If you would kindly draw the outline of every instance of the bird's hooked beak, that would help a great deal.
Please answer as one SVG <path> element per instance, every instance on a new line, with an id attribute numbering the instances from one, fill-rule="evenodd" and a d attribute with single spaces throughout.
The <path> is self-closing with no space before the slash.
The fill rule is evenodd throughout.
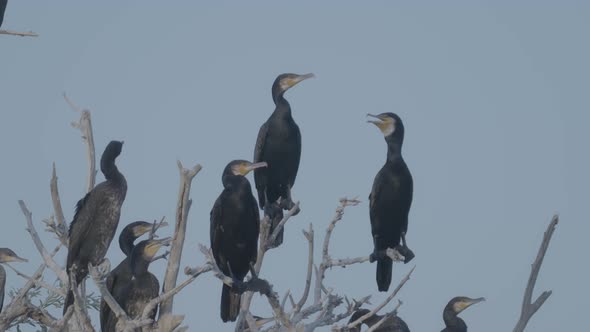
<path id="1" fill-rule="evenodd" d="M 10 262 L 28 262 L 28 259 L 22 258 L 16 255 L 12 256 L 10 256 L 9 261 Z"/>
<path id="2" fill-rule="evenodd" d="M 139 237 L 151 231 L 153 227 L 154 226 L 150 223 L 145 222 L 147 223 L 143 224 L 137 226 L 133 228 L 133 236 L 138 238 Z"/>
<path id="3" fill-rule="evenodd" d="M 471 306 L 478 303 L 485 301 L 485 298 L 481 297 L 480 298 L 472 299 L 468 298 L 459 302 L 455 304 L 455 308 L 454 308 L 457 314 L 461 312 Z"/>
<path id="4" fill-rule="evenodd" d="M 172 243 L 172 238 L 170 237 L 166 237 L 168 238 L 158 239 L 153 239 L 148 241 L 150 241 L 148 245 L 146 246 L 145 251 L 149 257 L 154 257 L 158 250 L 163 246 L 168 246 Z"/>
<path id="5" fill-rule="evenodd" d="M 312 73 L 307 73 L 309 74 L 297 75 L 298 76 L 288 78 L 283 81 L 281 85 L 282 90 L 285 91 L 296 85 L 302 81 L 316 76 Z"/>
<path id="6" fill-rule="evenodd" d="M 260 162 L 256 163 L 252 163 L 246 167 L 247 172 L 250 172 L 258 168 L 268 167 L 267 166 L 269 165 L 265 162 Z"/>
<path id="7" fill-rule="evenodd" d="M 395 130 L 395 128 L 394 119 L 388 116 L 384 115 L 376 115 L 368 113 L 367 116 L 370 117 L 374 118 L 376 120 L 367 120 L 368 123 L 371 123 L 377 126 L 384 135 L 385 136 L 391 135 Z"/>

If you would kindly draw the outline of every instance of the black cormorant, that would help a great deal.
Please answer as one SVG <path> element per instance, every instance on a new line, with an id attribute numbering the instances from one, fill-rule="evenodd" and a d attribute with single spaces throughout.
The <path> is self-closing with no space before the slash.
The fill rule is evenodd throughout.
<path id="1" fill-rule="evenodd" d="M 456 297 L 451 299 L 445 307 L 443 313 L 443 318 L 446 326 L 447 327 L 440 332 L 467 332 L 467 326 L 465 322 L 460 318 L 457 315 L 467 308 L 474 304 L 481 302 L 486 300 L 483 298 L 479 298 L 473 299 L 466 297 Z"/>
<path id="2" fill-rule="evenodd" d="M 5 10 L 6 10 L 7 2 L 7 0 L 0 0 L 0 27 L 1 27 L 3 22 Z"/>
<path id="3" fill-rule="evenodd" d="M 281 74 L 275 80 L 272 87 L 272 97 L 276 106 L 274 111 L 265 123 L 260 128 L 254 152 L 254 162 L 264 161 L 268 163 L 268 168 L 256 170 L 254 175 L 260 207 L 264 208 L 274 204 L 281 196 L 281 209 L 291 209 L 294 204 L 291 197 L 291 189 L 294 184 L 300 162 L 301 148 L 301 136 L 299 128 L 292 117 L 289 102 L 283 97 L 286 91 L 300 82 L 315 76 L 311 73 L 306 75 L 286 74 Z M 273 246 L 278 246 L 282 242 L 283 232 L 282 230 Z M 273 218 L 268 208 L 264 211 L 274 220 L 280 221 L 279 217 Z M 276 225 L 272 224 L 271 233 Z"/>
<path id="4" fill-rule="evenodd" d="M 130 264 L 130 256 L 133 249 L 135 240 L 144 234 L 152 231 L 152 224 L 144 221 L 137 221 L 127 225 L 122 231 L 119 237 L 119 246 L 126 257 L 108 274 L 106 281 L 107 288 L 119 304 L 124 295 L 123 291 L 132 278 L 132 274 Z M 116 319 L 107 303 L 101 299 L 100 316 L 101 331 L 106 332 L 115 331 Z"/>
<path id="5" fill-rule="evenodd" d="M 245 176 L 251 171 L 268 165 L 264 162 L 253 163 L 243 160 L 234 160 L 225 167 L 222 176 L 223 190 L 217 199 L 210 213 L 210 238 L 212 251 L 217 264 L 225 274 L 242 281 L 249 271 L 250 264 L 256 262 L 260 220 L 258 206 L 249 182 Z M 223 284 L 220 309 L 221 318 L 224 322 L 235 321 L 239 312 L 241 294 L 232 292 L 231 287 Z"/>
<path id="6" fill-rule="evenodd" d="M 0 248 L 0 263 L 19 262 L 27 262 L 28 260 L 20 257 L 9 248 Z M 3 305 L 6 277 L 6 273 L 4 267 L 0 264 L 0 312 L 2 311 Z"/>
<path id="7" fill-rule="evenodd" d="M 154 275 L 147 270 L 149 266 L 159 249 L 163 246 L 170 244 L 172 238 L 165 238 L 163 239 L 154 239 L 141 241 L 133 248 L 130 260 L 130 265 L 133 276 L 132 280 L 128 284 L 124 292 L 125 296 L 120 303 L 122 308 L 131 319 L 141 317 L 144 309 L 149 301 L 158 296 L 160 287 L 158 279 Z M 157 307 L 149 314 L 148 318 L 154 319 L 157 312 Z"/>
<path id="8" fill-rule="evenodd" d="M 101 170 L 106 180 L 96 186 L 82 199 L 77 203 L 76 210 L 69 232 L 69 244 L 67 260 L 67 268 L 68 274 L 73 266 L 77 284 L 81 283 L 88 274 L 88 264 L 97 265 L 101 263 L 115 234 L 119 221 L 121 207 L 127 193 L 127 184 L 124 176 L 119 171 L 114 161 L 121 153 L 123 142 L 111 141 L 107 146 L 101 157 Z M 74 300 L 70 284 L 64 304 L 63 312 L 65 313 Z"/>
<path id="9" fill-rule="evenodd" d="M 393 113 L 384 113 L 377 115 L 367 114 L 377 120 L 369 120 L 382 131 L 388 147 L 386 162 L 375 177 L 371 193 L 369 197 L 370 203 L 370 217 L 374 248 L 372 259 L 377 259 L 377 265 L 376 278 L 379 291 L 387 291 L 391 282 L 392 272 L 392 260 L 381 253 L 386 249 L 398 247 L 401 238 L 404 248 L 407 248 L 405 237 L 408 225 L 408 215 L 412 201 L 413 189 L 413 180 L 409 170 L 402 156 L 402 147 L 404 136 L 404 128 L 401 118 Z M 412 258 L 413 257 L 406 257 L 406 263 Z"/>
<path id="10" fill-rule="evenodd" d="M 405 322 L 401 318 L 396 315 L 393 315 L 386 319 L 379 327 L 375 329 L 375 332 L 410 332 L 409 328 Z M 384 317 L 376 314 L 367 319 L 362 322 L 369 327 L 371 327 L 381 321 L 381 319 Z M 349 324 L 355 321 L 371 311 L 367 309 L 359 309 L 350 317 Z M 350 332 L 359 332 L 361 331 L 360 327 L 362 323 L 355 328 L 351 329 Z"/>

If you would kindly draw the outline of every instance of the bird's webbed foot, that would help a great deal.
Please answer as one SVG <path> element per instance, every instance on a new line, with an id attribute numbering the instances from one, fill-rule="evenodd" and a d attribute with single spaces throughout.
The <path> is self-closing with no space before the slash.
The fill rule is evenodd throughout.
<path id="1" fill-rule="evenodd" d="M 394 249 L 398 252 L 404 257 L 404 264 L 406 264 L 410 262 L 415 256 L 415 255 L 412 250 L 408 247 L 404 245 L 399 245 Z"/>
<path id="2" fill-rule="evenodd" d="M 240 280 L 234 277 L 232 277 L 232 285 L 231 287 L 232 291 L 236 292 L 237 293 L 242 294 L 247 291 L 247 284 Z"/>

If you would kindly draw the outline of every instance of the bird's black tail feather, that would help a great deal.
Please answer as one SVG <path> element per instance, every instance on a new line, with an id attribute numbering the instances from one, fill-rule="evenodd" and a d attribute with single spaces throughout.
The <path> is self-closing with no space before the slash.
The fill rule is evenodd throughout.
<path id="1" fill-rule="evenodd" d="M 69 306 L 74 304 L 74 296 L 72 291 L 70 290 L 68 290 L 67 294 L 64 301 L 63 314 L 65 315 Z"/>
<path id="2" fill-rule="evenodd" d="M 222 322 L 236 321 L 240 308 L 240 304 L 241 294 L 233 292 L 230 287 L 224 284 L 222 289 L 221 304 L 220 310 Z"/>
<path id="3" fill-rule="evenodd" d="M 392 272 L 393 262 L 389 257 L 377 260 L 376 278 L 379 291 L 384 292 L 388 291 L 391 282 L 392 276 Z"/>
<path id="4" fill-rule="evenodd" d="M 270 226 L 269 236 L 271 236 L 274 231 L 277 227 L 283 218 L 283 212 L 280 206 L 277 206 L 277 204 L 272 204 L 267 210 L 268 216 L 271 222 L 271 228 Z M 284 227 L 283 227 L 278 234 L 273 243 L 270 243 L 270 248 L 275 248 L 279 246 L 283 243 Z"/>

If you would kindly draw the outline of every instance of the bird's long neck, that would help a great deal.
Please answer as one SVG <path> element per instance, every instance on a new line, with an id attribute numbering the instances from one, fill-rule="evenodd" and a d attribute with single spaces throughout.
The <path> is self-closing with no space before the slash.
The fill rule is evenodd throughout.
<path id="1" fill-rule="evenodd" d="M 445 311 L 443 314 L 443 318 L 446 326 L 449 331 L 454 332 L 467 332 L 467 327 L 465 322 L 459 317 L 454 313 L 450 311 Z"/>
<path id="2" fill-rule="evenodd" d="M 126 256 L 130 256 L 134 246 L 134 242 L 136 238 L 129 232 L 128 233 L 125 229 L 121 234 L 119 238 L 119 244 L 120 248 L 122 251 Z"/>
<path id="3" fill-rule="evenodd" d="M 385 138 L 385 139 L 387 143 L 387 150 L 388 148 L 387 156 L 387 160 L 390 162 L 394 162 L 402 158 L 402 144 L 403 142 L 391 136 L 389 136 Z"/>
<path id="4" fill-rule="evenodd" d="M 101 160 L 101 171 L 107 180 L 121 182 L 119 181 L 125 180 L 123 176 L 119 171 L 116 165 L 114 160 Z"/>
<path id="5" fill-rule="evenodd" d="M 282 116 L 286 116 L 291 117 L 291 110 L 289 102 L 285 99 L 282 93 L 275 96 L 273 96 L 274 101 L 276 106 L 274 113 L 277 115 Z"/>

